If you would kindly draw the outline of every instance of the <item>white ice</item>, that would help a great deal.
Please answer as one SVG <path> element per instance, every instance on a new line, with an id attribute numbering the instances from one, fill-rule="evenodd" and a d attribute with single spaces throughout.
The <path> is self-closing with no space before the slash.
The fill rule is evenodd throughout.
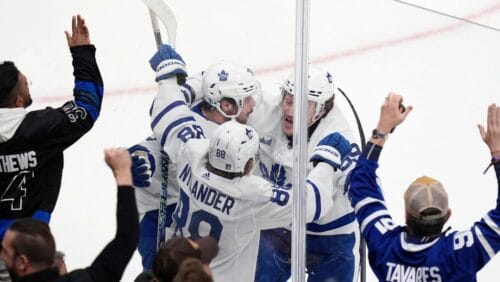
<path id="1" fill-rule="evenodd" d="M 422 175 L 429 175 L 441 181 L 448 190 L 453 214 L 448 224 L 457 229 L 466 229 L 494 206 L 497 191 L 494 171 L 481 175 L 490 158 L 489 151 L 480 138 L 475 125 L 486 122 L 486 106 L 493 102 L 500 103 L 500 33 L 495 31 L 410 7 L 391 0 L 351 1 L 311 0 L 310 59 L 333 73 L 339 87 L 346 91 L 356 106 L 367 135 L 376 124 L 380 105 L 388 91 L 404 94 L 406 105 L 414 105 L 414 111 L 389 139 L 381 161 L 380 176 L 389 208 L 396 220 L 403 224 L 403 192 L 410 182 Z M 71 97 L 73 83 L 71 61 L 63 30 L 70 30 L 70 17 L 78 12 L 85 17 L 90 28 L 106 90 L 101 116 L 91 132 L 65 152 L 65 167 L 60 197 L 51 223 L 59 249 L 66 251 L 69 269 L 86 267 L 113 236 L 115 231 L 116 190 L 112 175 L 103 162 L 103 149 L 112 146 L 130 146 L 149 134 L 148 107 L 155 93 L 154 73 L 149 69 L 148 60 L 156 49 L 146 8 L 139 0 L 48 0 L 40 1 L 18 0 L 0 0 L 0 60 L 13 60 L 32 81 L 33 109 L 49 106 L 58 106 Z M 266 89 L 276 91 L 278 80 L 292 70 L 294 58 L 295 1 L 262 0 L 246 1 L 214 0 L 195 1 L 167 0 L 178 19 L 177 48 L 194 74 L 221 57 L 252 67 Z M 496 0 L 410 0 L 415 3 L 500 29 L 500 2 Z M 497 255 L 478 275 L 479 281 L 498 281 L 500 260 Z M 141 270 L 139 257 L 136 253 L 124 274 L 123 281 L 131 281 Z M 342 96 L 337 96 L 337 103 L 346 106 Z M 368 270 L 368 281 L 376 281 L 372 273 Z"/>

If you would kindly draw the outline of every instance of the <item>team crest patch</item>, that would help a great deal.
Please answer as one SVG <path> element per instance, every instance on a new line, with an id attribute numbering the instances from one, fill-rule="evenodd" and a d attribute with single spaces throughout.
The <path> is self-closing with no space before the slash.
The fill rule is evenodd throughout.
<path id="1" fill-rule="evenodd" d="M 253 137 L 253 131 L 251 129 L 245 128 L 247 137 L 250 139 L 254 138 Z"/>
<path id="2" fill-rule="evenodd" d="M 259 143 L 270 146 L 272 145 L 272 140 L 274 140 L 270 137 L 269 139 L 264 138 L 266 137 L 261 137 L 259 141 L 261 142 Z"/>
<path id="3" fill-rule="evenodd" d="M 228 77 L 229 74 L 224 70 L 222 70 L 219 74 L 218 72 L 219 81 L 227 81 Z"/>
<path id="4" fill-rule="evenodd" d="M 73 102 L 75 101 L 70 101 L 63 105 L 62 109 L 65 113 L 69 119 L 71 123 L 75 123 L 79 119 L 83 120 L 87 117 L 87 113 L 84 108 L 80 107 Z"/>
<path id="5" fill-rule="evenodd" d="M 327 71 L 327 76 L 326 77 L 329 83 L 333 83 L 333 79 L 332 75 L 328 72 Z"/>

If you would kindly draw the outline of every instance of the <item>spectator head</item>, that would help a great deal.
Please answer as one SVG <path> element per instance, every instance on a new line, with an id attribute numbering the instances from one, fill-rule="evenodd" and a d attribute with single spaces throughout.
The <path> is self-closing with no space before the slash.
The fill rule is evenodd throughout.
<path id="1" fill-rule="evenodd" d="M 448 207 L 448 196 L 442 184 L 438 181 L 427 176 L 423 176 L 415 180 L 406 191 L 404 195 L 407 227 L 410 234 L 421 236 L 427 236 L 434 237 L 440 234 L 444 225 L 451 215 L 451 211 Z"/>
<path id="2" fill-rule="evenodd" d="M 200 260 L 195 258 L 188 258 L 182 262 L 176 275 L 173 281 L 176 282 L 213 282 L 211 274 L 206 272 L 204 266 Z"/>
<path id="3" fill-rule="evenodd" d="M 7 269 L 12 277 L 21 277 L 31 273 L 40 271 L 54 266 L 55 247 L 55 242 L 48 225 L 41 221 L 30 218 L 24 218 L 16 221 L 10 225 L 4 236 L 2 243 L 1 257 L 4 261 Z"/>
<path id="4" fill-rule="evenodd" d="M 61 276 L 67 273 L 68 272 L 67 269 L 65 262 L 65 254 L 61 251 L 56 251 L 54 259 L 54 265 L 58 270 L 58 271 Z"/>
<path id="5" fill-rule="evenodd" d="M 24 74 L 19 71 L 13 62 L 9 61 L 0 62 L 0 108 L 28 107 L 32 102 L 29 87 L 29 81 Z"/>
<path id="6" fill-rule="evenodd" d="M 194 258 L 199 259 L 203 264 L 207 272 L 210 270 L 208 266 L 211 260 L 217 255 L 218 249 L 217 241 L 211 237 L 204 237 L 195 241 L 188 238 L 178 237 L 173 237 L 164 244 L 158 251 L 154 259 L 152 269 L 155 276 L 161 282 L 172 281 L 177 273 L 182 262 L 188 258 Z"/>
<path id="7" fill-rule="evenodd" d="M 134 280 L 134 282 L 151 282 L 156 281 L 153 272 L 149 270 L 146 270 L 139 274 Z"/>

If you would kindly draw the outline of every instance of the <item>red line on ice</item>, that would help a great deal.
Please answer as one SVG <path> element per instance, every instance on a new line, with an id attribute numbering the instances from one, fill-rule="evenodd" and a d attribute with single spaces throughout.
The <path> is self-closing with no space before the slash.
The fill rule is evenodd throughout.
<path id="1" fill-rule="evenodd" d="M 466 22 L 459 22 L 448 25 L 438 28 L 416 33 L 409 35 L 385 41 L 370 44 L 318 57 L 311 60 L 312 63 L 322 63 L 332 61 L 343 58 L 354 56 L 371 51 L 386 48 L 427 38 L 455 30 L 466 25 Z M 156 90 L 156 87 L 151 87 L 146 86 L 142 87 L 139 87 L 120 89 L 105 91 L 105 97 L 128 95 L 134 95 L 146 92 L 152 92 Z M 260 75 L 277 72 L 293 68 L 295 63 L 290 62 L 257 69 L 255 69 L 255 73 Z M 466 17 L 466 19 L 471 20 L 496 12 L 500 9 L 500 4 L 498 4 L 477 12 Z M 42 102 L 46 102 L 61 101 L 69 98 L 66 96 L 55 95 L 53 96 L 41 97 L 35 100 L 37 103 Z"/>

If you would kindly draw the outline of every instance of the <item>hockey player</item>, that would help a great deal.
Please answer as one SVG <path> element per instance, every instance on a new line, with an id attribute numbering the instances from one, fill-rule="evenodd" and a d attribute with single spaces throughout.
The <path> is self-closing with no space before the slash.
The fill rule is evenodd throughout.
<path id="1" fill-rule="evenodd" d="M 345 178 L 353 163 L 359 154 L 359 147 L 353 142 L 354 135 L 339 107 L 334 104 L 334 82 L 331 74 L 316 67 L 311 67 L 308 82 L 309 87 L 307 120 L 308 130 L 308 156 L 312 155 L 315 147 L 322 138 L 332 132 L 338 132 L 350 141 L 346 150 L 352 151 L 337 168 L 336 178 L 331 183 L 331 188 L 334 192 L 333 201 L 334 209 L 326 216 L 307 225 L 307 240 L 306 244 L 308 281 L 355 281 L 358 275 L 359 253 L 359 232 L 355 217 L 344 189 Z M 275 184 L 291 189 L 291 181 L 293 166 L 293 149 L 292 144 L 294 115 L 293 110 L 293 96 L 295 92 L 294 78 L 291 74 L 281 85 L 281 95 L 263 95 L 263 101 L 249 120 L 249 124 L 255 127 L 260 136 L 259 174 Z M 291 273 L 290 230 L 283 228 L 262 231 L 256 276 L 258 281 L 287 281 Z M 314 166 L 310 161 L 307 166 L 308 173 Z"/>
<path id="2" fill-rule="evenodd" d="M 192 115 L 198 123 L 203 124 L 207 138 L 210 138 L 218 125 L 232 118 L 244 124 L 252 112 L 257 100 L 260 100 L 260 83 L 256 80 L 254 75 L 249 68 L 225 61 L 219 61 L 210 65 L 203 73 L 192 76 L 180 87 L 185 103 L 190 104 L 197 100 L 192 107 Z M 168 179 L 167 188 L 167 228 L 172 222 L 172 214 L 178 201 L 179 189 L 176 179 L 176 166 L 171 163 L 168 167 L 168 177 L 164 176 L 162 172 L 162 160 L 165 156 L 157 139 L 152 136 L 129 149 L 133 157 L 134 163 L 133 168 L 134 184 L 141 221 L 141 235 L 138 247 L 144 269 L 151 269 L 154 256 L 156 252 L 158 213 L 161 186 L 164 179 Z M 166 230 L 166 240 L 171 235 L 170 230 Z"/>
<path id="3" fill-rule="evenodd" d="M 441 230 L 451 214 L 448 204 L 448 196 L 441 183 L 436 180 L 426 176 L 418 178 L 407 189 L 404 196 L 406 215 L 406 227 L 395 224 L 387 210 L 382 191 L 377 178 L 376 171 L 379 165 L 378 160 L 387 136 L 391 129 L 403 122 L 412 109 L 409 105 L 404 112 L 400 111 L 401 96 L 391 93 L 384 102 L 377 126 L 349 178 L 349 195 L 369 251 L 369 260 L 371 267 L 379 281 L 476 281 L 476 274 L 500 249 L 500 107 L 493 104 L 488 107 L 487 131 L 480 125 L 481 136 L 490 150 L 497 178 L 498 195 L 495 208 L 491 210 L 480 220 L 474 223 L 470 230 L 458 231 Z"/>
<path id="4" fill-rule="evenodd" d="M 177 103 L 182 95 L 177 84 L 178 79 L 186 74 L 183 60 L 170 46 L 164 45 L 150 61 L 151 66 L 157 72 L 156 79 L 159 83 L 159 92 L 152 111 L 152 127 L 155 134 L 160 140 L 163 148 L 171 157 L 172 161 L 178 165 L 177 179 L 181 188 L 180 197 L 174 216 L 177 231 L 183 236 L 189 236 L 195 239 L 208 235 L 219 240 L 219 253 L 210 264 L 215 281 L 254 281 L 255 267 L 259 236 L 259 230 L 281 226 L 288 226 L 291 221 L 291 204 L 289 191 L 251 174 L 252 169 L 259 146 L 259 137 L 252 127 L 241 124 L 235 121 L 229 121 L 219 126 L 211 140 L 206 139 L 204 128 L 198 124 L 184 103 Z M 312 159 L 319 162 L 308 178 L 307 193 L 308 201 L 314 205 L 308 205 L 307 216 L 308 221 L 316 220 L 328 213 L 332 206 L 330 182 L 333 182 L 334 168 L 339 166 L 342 156 L 350 152 L 350 145 L 339 133 L 333 133 L 320 141 L 317 149 L 312 155 Z"/>
<path id="5" fill-rule="evenodd" d="M 0 206 L 0 239 L 12 220 L 24 217 L 31 217 L 48 222 L 57 200 L 60 188 L 63 165 L 63 151 L 74 143 L 81 137 L 90 130 L 99 115 L 103 96 L 103 82 L 95 58 L 95 47 L 91 45 L 88 29 L 84 19 L 79 15 L 72 18 L 72 33 L 66 31 L 67 40 L 73 59 L 75 82 L 73 93 L 74 100 L 69 101 L 58 108 L 49 108 L 29 112 L 25 110 L 32 102 L 27 77 L 11 62 L 1 62 L 0 67 L 0 192 L 1 197 Z"/>

